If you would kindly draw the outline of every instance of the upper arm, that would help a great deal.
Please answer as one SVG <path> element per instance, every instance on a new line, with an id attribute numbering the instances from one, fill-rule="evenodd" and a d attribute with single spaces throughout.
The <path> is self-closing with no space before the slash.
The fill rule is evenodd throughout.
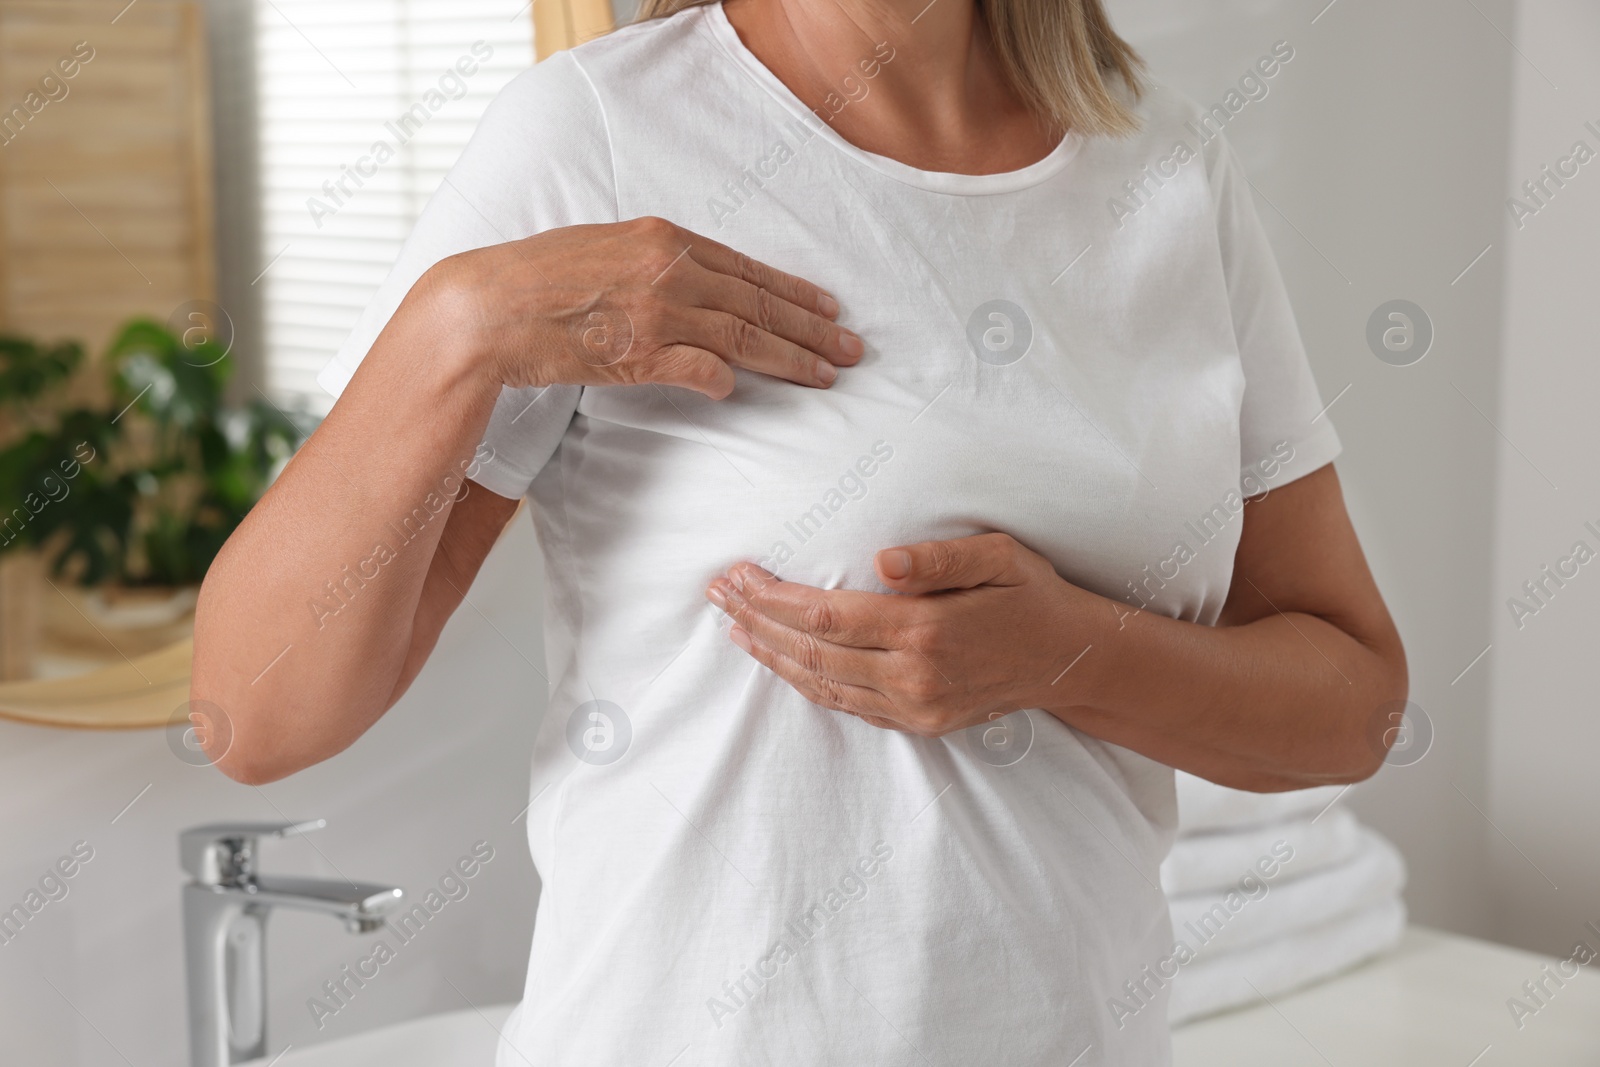
<path id="1" fill-rule="evenodd" d="M 518 509 L 519 500 L 507 498 L 470 481 L 466 493 L 453 502 L 428 569 L 415 612 L 408 652 L 387 705 L 392 707 L 416 677 L 432 651 L 448 619 L 457 610 L 493 546 Z"/>
<path id="2" fill-rule="evenodd" d="M 1250 184 L 1224 136 L 1207 147 L 1216 215 L 1218 246 L 1244 382 L 1239 418 L 1241 486 L 1248 498 L 1230 591 L 1218 624 L 1236 627 L 1273 614 L 1298 612 L 1322 618 L 1370 648 L 1403 663 L 1399 640 L 1350 522 L 1333 464 L 1341 445 L 1323 406 L 1281 274 L 1254 205 Z"/>
<path id="3" fill-rule="evenodd" d="M 1372 575 L 1347 512 L 1335 468 L 1330 463 L 1282 487 L 1247 501 L 1231 586 L 1218 626 L 1240 626 L 1277 613 L 1298 613 L 1318 617 L 1346 633 L 1403 672 L 1404 656 L 1396 629 Z"/>

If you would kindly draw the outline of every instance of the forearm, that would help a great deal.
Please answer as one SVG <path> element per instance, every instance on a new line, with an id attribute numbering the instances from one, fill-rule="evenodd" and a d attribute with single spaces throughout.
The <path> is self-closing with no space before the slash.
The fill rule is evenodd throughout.
<path id="1" fill-rule="evenodd" d="M 1376 771 L 1384 755 L 1381 739 L 1386 706 L 1406 696 L 1405 660 L 1393 629 L 1359 636 L 1323 618 L 1301 612 L 1272 613 L 1242 625 L 1210 627 L 1116 606 L 1080 667 L 1089 667 L 1088 704 L 1047 709 L 1075 728 L 1213 781 L 1255 791 L 1274 791 L 1361 780 Z"/>
<path id="2" fill-rule="evenodd" d="M 245 781 L 277 778 L 344 749 L 391 704 L 411 650 L 418 604 L 434 553 L 487 422 L 498 388 L 440 350 L 440 340 L 419 316 L 398 316 L 377 342 L 334 409 L 227 543 L 205 578 L 197 611 L 192 697 L 219 707 L 232 729 L 231 746 L 218 765 Z"/>

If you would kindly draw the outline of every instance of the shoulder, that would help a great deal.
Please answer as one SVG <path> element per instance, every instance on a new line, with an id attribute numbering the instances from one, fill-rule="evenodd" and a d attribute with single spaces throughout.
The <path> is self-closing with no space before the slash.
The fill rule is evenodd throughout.
<path id="1" fill-rule="evenodd" d="M 1182 92 L 1160 82 L 1150 82 L 1144 95 L 1132 108 L 1140 119 L 1141 153 L 1150 159 L 1174 153 L 1191 154 L 1204 160 L 1203 170 L 1213 188 L 1244 180 L 1238 157 L 1230 142 L 1229 133 L 1234 120 L 1269 94 L 1269 82 L 1250 73 L 1210 103 L 1198 102 Z"/>
<path id="2" fill-rule="evenodd" d="M 575 149 L 604 143 L 604 119 L 594 90 L 569 53 L 561 52 L 518 74 L 499 91 L 484 113 L 473 140 L 493 139 L 502 148 L 529 146 Z"/>
<path id="3" fill-rule="evenodd" d="M 1118 90 L 1139 124 L 1135 132 L 1123 137 L 1096 139 L 1090 154 L 1116 191 L 1111 202 L 1117 203 L 1119 197 L 1132 203 L 1131 211 L 1142 208 L 1139 196 L 1154 197 L 1158 190 L 1174 184 L 1188 187 L 1195 207 L 1209 201 L 1213 210 L 1235 195 L 1245 180 L 1227 137 L 1228 126 L 1241 109 L 1229 109 L 1234 93 L 1213 108 L 1202 105 L 1181 91 L 1150 78 L 1137 100 L 1125 87 Z"/>
<path id="4" fill-rule="evenodd" d="M 487 107 L 446 183 L 493 216 L 497 207 L 508 213 L 495 219 L 511 230 L 534 230 L 581 221 L 609 221 L 614 211 L 612 147 L 605 112 L 590 80 L 568 52 L 561 52 L 520 73 L 503 86 Z"/>
<path id="5" fill-rule="evenodd" d="M 698 27 L 705 14 L 697 5 L 670 17 L 634 24 L 555 54 L 516 76 L 502 89 L 483 116 L 476 140 L 493 140 L 499 147 L 537 153 L 567 165 L 601 153 L 609 155 L 608 110 L 631 105 L 631 97 L 660 97 L 662 82 L 695 68 L 694 51 L 706 47 L 706 35 Z"/>
<path id="6" fill-rule="evenodd" d="M 711 34 L 706 24 L 708 4 L 694 4 L 670 16 L 635 22 L 581 44 L 565 53 L 589 78 L 594 86 L 602 93 L 632 85 L 648 84 L 665 74 L 694 68 L 696 56 L 711 42 Z"/>
<path id="7" fill-rule="evenodd" d="M 1223 129 L 1206 108 L 1181 91 L 1159 81 L 1151 80 L 1146 83 L 1143 95 L 1130 106 L 1139 121 L 1139 130 L 1133 137 L 1137 154 L 1151 158 L 1176 152 L 1180 145 L 1205 161 L 1208 174 L 1215 167 L 1225 147 Z"/>

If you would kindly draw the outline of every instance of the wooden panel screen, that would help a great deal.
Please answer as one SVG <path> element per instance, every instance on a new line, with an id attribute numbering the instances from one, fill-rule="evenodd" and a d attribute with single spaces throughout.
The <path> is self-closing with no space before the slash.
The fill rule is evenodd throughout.
<path id="1" fill-rule="evenodd" d="M 0 0 L 0 316 L 0 329 L 50 338 L 78 338 L 98 353 L 118 325 L 136 314 L 164 321 L 177 306 L 194 299 L 215 299 L 208 98 L 201 5 L 179 0 Z"/>

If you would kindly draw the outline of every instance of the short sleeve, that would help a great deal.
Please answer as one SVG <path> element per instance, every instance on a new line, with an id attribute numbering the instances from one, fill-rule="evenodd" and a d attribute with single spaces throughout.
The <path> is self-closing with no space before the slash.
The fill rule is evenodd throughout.
<path id="1" fill-rule="evenodd" d="M 1251 188 L 1226 140 L 1219 135 L 1207 149 L 1223 269 L 1245 384 L 1240 416 L 1241 480 L 1247 496 L 1286 484 L 1334 461 L 1342 447 L 1323 405 L 1278 266 L 1253 203 Z"/>
<path id="2" fill-rule="evenodd" d="M 517 76 L 494 98 L 458 160 L 424 208 L 393 267 L 340 350 L 318 376 L 318 383 L 337 398 L 405 296 L 428 269 L 447 257 L 480 247 L 517 240 L 555 227 L 617 221 L 614 174 L 603 111 L 587 77 L 569 53 L 562 52 Z M 555 451 L 578 405 L 580 387 L 560 386 L 502 390 L 487 427 L 474 480 L 503 497 L 520 498 Z"/>

